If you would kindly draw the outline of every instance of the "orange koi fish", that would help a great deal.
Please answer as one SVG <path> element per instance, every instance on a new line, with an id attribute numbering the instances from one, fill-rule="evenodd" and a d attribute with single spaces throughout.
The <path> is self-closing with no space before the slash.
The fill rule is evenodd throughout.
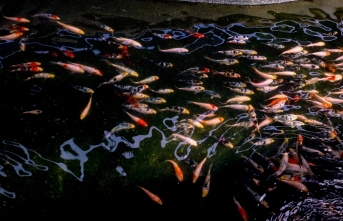
<path id="1" fill-rule="evenodd" d="M 181 182 L 183 181 L 183 174 L 179 166 L 172 160 L 166 160 L 166 162 L 170 162 L 172 164 L 176 174 L 178 181 Z"/>
<path id="2" fill-rule="evenodd" d="M 83 34 L 85 34 L 84 31 L 78 28 L 64 23 L 57 21 L 55 22 L 57 23 L 63 27 L 64 28 L 68 30 L 77 34 L 85 35 Z"/>
<path id="3" fill-rule="evenodd" d="M 12 21 L 23 23 L 28 23 L 31 21 L 27 19 L 26 18 L 18 17 L 9 17 L 2 15 L 4 18 Z"/>
<path id="4" fill-rule="evenodd" d="M 137 187 L 141 188 L 154 202 L 155 202 L 161 205 L 162 205 L 162 200 L 156 195 L 144 188 L 140 186 Z"/>
<path id="5" fill-rule="evenodd" d="M 248 217 L 246 212 L 242 206 L 240 204 L 235 198 L 234 196 L 233 199 L 240 215 L 244 221 L 248 221 Z"/>
<path id="6" fill-rule="evenodd" d="M 198 164 L 193 173 L 193 183 L 194 183 L 196 182 L 198 178 L 202 168 L 207 158 L 206 156 L 202 161 Z"/>
<path id="7" fill-rule="evenodd" d="M 216 125 L 224 121 L 224 118 L 220 117 L 218 117 L 208 120 L 199 120 L 200 123 L 204 125 Z"/>
<path id="8" fill-rule="evenodd" d="M 92 101 L 92 95 L 91 93 L 90 98 L 88 103 L 82 112 L 80 116 L 80 120 L 83 120 L 87 115 L 90 109 Z"/>
<path id="9" fill-rule="evenodd" d="M 138 124 L 142 126 L 146 127 L 149 125 L 146 123 L 147 122 L 142 119 L 134 116 L 125 111 L 124 111 L 130 118 Z"/>
<path id="10" fill-rule="evenodd" d="M 23 35 L 23 32 L 16 32 L 8 35 L 2 36 L 0 36 L 0 40 L 13 40 Z"/>
<path id="11" fill-rule="evenodd" d="M 9 66 L 12 67 L 33 67 L 41 65 L 41 63 L 39 62 L 24 62 L 26 63 L 21 63 Z"/>
<path id="12" fill-rule="evenodd" d="M 10 32 L 18 32 L 19 31 L 20 32 L 29 31 L 29 29 L 25 27 L 20 26 L 13 24 L 8 27 L 8 28 L 13 31 Z"/>
<path id="13" fill-rule="evenodd" d="M 71 51 L 63 49 L 64 50 L 60 50 L 61 52 L 61 53 L 70 58 L 74 58 L 75 57 L 73 53 Z"/>

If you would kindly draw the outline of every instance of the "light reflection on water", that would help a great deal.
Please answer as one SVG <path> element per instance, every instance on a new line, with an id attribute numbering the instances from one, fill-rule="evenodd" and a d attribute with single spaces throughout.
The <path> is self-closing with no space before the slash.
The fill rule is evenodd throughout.
<path id="1" fill-rule="evenodd" d="M 247 119 L 250 115 L 236 111 L 221 110 L 217 112 L 226 119 L 214 127 L 207 127 L 203 130 L 193 129 L 187 136 L 197 141 L 199 147 L 193 147 L 170 137 L 171 133 L 179 133 L 176 129 L 176 123 L 181 119 L 181 115 L 165 117 L 150 118 L 152 125 L 140 134 L 127 133 L 122 135 L 112 134 L 108 136 L 109 132 L 102 128 L 104 138 L 101 143 L 81 148 L 74 142 L 74 138 L 69 139 L 60 144 L 60 160 L 51 160 L 48 155 L 43 156 L 38 152 L 17 142 L 2 140 L 7 150 L 1 150 L 0 155 L 1 162 L 0 175 L 6 177 L 5 168 L 9 165 L 13 168 L 18 176 L 23 177 L 36 175 L 25 168 L 30 165 L 41 171 L 49 171 L 49 166 L 41 165 L 32 160 L 34 156 L 38 156 L 41 160 L 57 166 L 65 172 L 70 174 L 80 181 L 85 181 L 85 165 L 89 160 L 90 152 L 96 149 L 105 150 L 112 153 L 120 151 L 124 159 L 134 161 L 135 149 L 142 147 L 142 142 L 147 141 L 158 147 L 168 149 L 171 145 L 173 156 L 180 162 L 190 157 L 193 152 L 206 152 L 208 158 L 212 158 L 218 164 L 223 163 L 214 157 L 223 149 L 219 149 L 220 142 L 211 140 L 211 135 L 216 134 L 220 137 L 225 137 L 234 143 L 236 148 L 229 154 L 242 153 L 248 153 L 262 149 L 262 147 L 253 145 L 249 142 L 244 143 L 246 129 L 233 127 L 226 128 L 223 124 L 231 124 L 238 123 Z M 337 36 L 324 36 L 322 32 L 330 32 L 336 30 L 340 30 L 336 22 L 328 20 L 313 20 L 305 24 L 293 21 L 269 22 L 263 22 L 263 26 L 247 26 L 241 23 L 233 23 L 226 27 L 220 27 L 213 24 L 195 24 L 193 27 L 195 31 L 206 35 L 206 39 L 191 39 L 189 33 L 181 30 L 167 28 L 156 31 L 172 35 L 174 40 L 169 44 L 174 44 L 178 47 L 185 47 L 190 50 L 181 59 L 189 59 L 188 63 L 179 65 L 188 67 L 210 65 L 204 62 L 202 56 L 212 50 L 216 50 L 220 47 L 225 48 L 254 48 L 259 46 L 257 41 L 301 45 L 307 42 L 324 41 L 328 44 L 333 43 L 332 48 L 339 44 Z M 41 39 L 29 38 L 24 41 L 28 47 L 32 47 L 35 55 L 48 54 L 51 49 L 61 50 L 66 49 L 76 53 L 98 50 L 97 45 L 103 43 L 103 38 L 110 38 L 110 34 L 101 34 L 102 37 L 96 36 L 79 36 L 61 29 L 53 35 Z M 146 45 L 141 49 L 137 49 L 131 53 L 156 53 L 158 47 L 167 48 L 168 43 L 156 40 L 148 30 L 134 38 Z M 296 129 L 285 126 L 267 126 L 264 130 L 284 130 L 287 138 L 295 141 L 299 132 L 307 138 L 318 135 L 314 128 L 297 127 Z M 20 52 L 17 41 L 2 41 L 1 45 L 9 50 L 1 50 L 1 60 L 9 59 Z M 244 35 L 250 38 L 247 42 L 247 46 L 225 45 L 227 38 L 236 35 Z M 205 83 L 207 87 L 219 92 L 223 95 L 233 95 L 213 83 L 221 82 L 212 79 L 211 83 Z M 130 175 L 127 165 L 119 165 L 115 168 L 119 174 L 129 179 Z M 1 188 L 0 193 L 10 198 L 16 198 L 15 189 L 6 190 Z M 260 108 L 259 104 L 262 104 L 268 95 L 263 94 L 252 101 L 254 106 Z M 286 112 L 298 111 L 303 107 L 299 105 L 287 105 L 282 108 Z M 185 104 L 184 98 L 169 98 L 170 106 L 174 102 Z M 310 107 L 305 114 L 315 116 L 319 115 L 317 110 Z M 249 67 L 245 67 L 236 70 L 250 77 Z M 274 54 L 273 50 L 269 49 L 264 51 L 257 51 L 263 55 Z M 174 87 L 174 82 L 166 82 L 158 86 Z M 197 95 L 185 95 L 186 99 L 193 98 L 204 98 Z M 266 138 L 261 135 L 251 140 L 255 142 Z M 77 162 L 79 169 L 75 171 L 75 166 L 69 167 L 72 162 Z M 276 139 L 275 147 L 283 141 L 283 137 Z M 309 72 L 309 76 L 319 76 L 318 72 Z M 211 65 L 217 69 L 227 69 L 222 66 Z M 130 151 L 120 149 L 121 146 L 130 147 Z M 149 71 L 143 72 L 142 77 L 150 75 Z M 189 57 L 197 53 L 201 53 L 200 57 Z M 192 112 L 200 113 L 199 109 L 193 108 Z M 60 42 L 58 38 L 63 38 L 65 42 Z M 258 114 L 259 121 L 263 115 Z M 337 125 L 337 132 L 341 131 Z M 323 141 L 330 141 L 324 137 Z M 291 38 L 295 35 L 300 37 Z"/>

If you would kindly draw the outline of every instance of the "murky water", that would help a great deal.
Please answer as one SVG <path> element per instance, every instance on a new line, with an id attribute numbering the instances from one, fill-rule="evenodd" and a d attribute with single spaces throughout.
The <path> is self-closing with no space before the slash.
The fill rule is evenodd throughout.
<path id="1" fill-rule="evenodd" d="M 151 76 L 159 76 L 158 80 L 147 85 L 153 90 L 170 88 L 175 91 L 170 94 L 156 94 L 148 90 L 143 93 L 166 99 L 166 104 L 148 104 L 158 113 L 151 115 L 141 114 L 131 110 L 126 111 L 145 120 L 149 126 L 143 127 L 134 123 L 123 110 L 124 101 L 121 90 L 110 84 L 99 85 L 118 74 L 117 70 L 103 61 L 105 54 L 122 52 L 115 43 L 109 41 L 111 37 L 126 37 L 120 33 L 102 31 L 94 35 L 79 35 L 62 28 L 51 34 L 39 37 L 40 30 L 34 35 L 16 40 L 0 41 L 1 71 L 0 80 L 1 114 L 0 192 L 2 200 L 0 211 L 5 215 L 12 216 L 21 211 L 30 214 L 53 213 L 55 209 L 73 211 L 73 204 L 81 205 L 84 209 L 102 213 L 131 211 L 144 205 L 148 212 L 163 210 L 166 215 L 188 211 L 198 218 L 205 211 L 216 215 L 226 214 L 236 220 L 240 219 L 233 199 L 233 195 L 246 210 L 250 219 L 264 220 L 273 213 L 278 214 L 280 208 L 293 200 L 316 196 L 314 187 L 309 193 L 290 191 L 287 186 L 279 184 L 275 192 L 268 193 L 260 188 L 258 193 L 270 203 L 267 209 L 255 201 L 244 185 L 248 185 L 249 176 L 241 157 L 250 155 L 256 151 L 267 156 L 273 156 L 286 137 L 291 145 L 297 140 L 298 134 L 302 134 L 306 146 L 316 145 L 317 138 L 339 151 L 342 144 L 322 134 L 321 128 L 309 124 L 291 127 L 276 122 L 264 127 L 258 135 L 250 140 L 246 140 L 253 128 L 238 127 L 233 125 L 249 120 L 249 113 L 222 107 L 215 111 L 215 116 L 224 120 L 215 125 L 205 125 L 203 129 L 193 128 L 185 135 L 176 126 L 180 120 L 195 119 L 193 115 L 206 113 L 205 109 L 187 101 L 212 103 L 218 106 L 238 94 L 225 87 L 229 82 L 238 81 L 247 83 L 247 88 L 255 91 L 248 103 L 255 107 L 258 122 L 273 114 L 260 112 L 267 99 L 278 93 L 283 93 L 292 98 L 296 95 L 303 96 L 298 102 L 290 103 L 283 107 L 284 113 L 301 114 L 313 119 L 326 123 L 327 119 L 305 99 L 306 95 L 296 90 L 290 90 L 284 82 L 277 90 L 266 93 L 257 90 L 248 83 L 250 78 L 253 82 L 262 81 L 253 71 L 252 66 L 259 68 L 269 62 L 286 58 L 278 56 L 285 50 L 295 46 L 325 41 L 324 48 L 335 49 L 342 45 L 340 23 L 329 19 L 312 18 L 293 15 L 294 19 L 270 20 L 247 17 L 253 25 L 238 21 L 223 25 L 204 23 L 196 23 L 191 31 L 167 27 L 146 29 L 131 38 L 143 44 L 142 48 L 128 47 L 129 57 L 124 60 L 107 59 L 113 63 L 129 67 L 138 73 L 140 77 L 126 77 L 117 85 L 132 85 L 131 81 L 138 81 Z M 239 80 L 209 73 L 209 77 L 201 80 L 205 89 L 219 94 L 222 98 L 213 98 L 204 92 L 196 93 L 177 89 L 189 86 L 180 80 L 197 79 L 179 73 L 192 67 L 205 67 L 219 72 L 232 71 L 241 75 Z M 219 60 L 225 58 L 216 51 L 242 49 L 255 50 L 258 54 L 267 57 L 267 62 L 238 57 L 239 63 L 228 66 L 205 60 L 204 55 Z M 9 66 L 30 61 L 39 61 L 44 72 L 56 74 L 53 79 L 27 79 L 34 74 L 27 71 L 10 72 L 15 68 Z M 104 76 L 73 73 L 54 63 L 59 61 L 80 63 L 100 69 Z M 318 90 L 321 96 L 326 96 L 328 91 L 340 91 L 340 81 L 327 81 L 305 86 L 302 90 Z M 187 158 L 199 163 L 207 157 L 198 181 L 192 184 L 193 168 L 187 162 Z M 201 193 L 207 171 L 212 163 L 210 191 L 207 197 L 203 199 Z M 341 115 L 333 111 L 329 115 L 339 138 L 341 133 Z M 172 167 L 166 160 L 174 160 L 183 171 L 184 181 L 179 183 Z M 161 206 L 150 200 L 138 186 L 146 188 L 160 197 L 163 202 Z M 302 68 L 296 74 L 306 74 L 307 78 L 321 76 L 325 69 L 313 70 Z M 110 129 L 123 122 L 135 124 L 134 129 L 124 130 L 109 134 Z M 249 37 L 245 44 L 227 44 L 229 37 L 243 35 Z M 189 115 L 159 110 L 171 106 L 180 106 L 189 110 Z M 174 134 L 182 134 L 197 142 L 197 146 L 173 139 Z M 188 52 L 183 54 L 161 53 L 158 49 L 187 48 Z M 72 85 L 88 87 L 95 91 L 91 96 L 74 89 Z M 91 98 L 92 100 L 90 111 L 82 121 L 79 117 Z M 332 168 L 319 161 L 314 173 L 321 178 L 322 167 Z M 233 149 L 226 147 L 214 137 L 223 137 L 233 144 Z M 173 68 L 161 68 L 156 63 L 161 61 L 173 63 Z M 275 141 L 269 145 L 260 145 L 256 143 L 271 137 Z M 267 46 L 266 43 L 282 44 L 286 49 L 277 49 Z M 152 33 L 172 35 L 172 39 L 164 39 L 157 37 Z M 76 57 L 71 58 L 64 55 L 63 50 L 71 51 Z M 41 109 L 41 114 L 27 114 L 23 112 Z M 202 33 L 206 38 L 196 38 L 191 33 Z M 26 51 L 19 50 L 20 42 L 26 45 Z M 341 111 L 341 105 L 334 103 L 334 110 Z M 326 60 L 337 58 L 338 54 L 332 53 Z M 322 50 L 314 47 L 308 49 L 310 53 Z M 279 76 L 287 82 L 293 78 Z M 280 131 L 284 133 L 273 135 L 271 131 Z M 287 197 L 282 190 L 291 192 Z M 217 211 L 225 206 L 227 211 Z"/>

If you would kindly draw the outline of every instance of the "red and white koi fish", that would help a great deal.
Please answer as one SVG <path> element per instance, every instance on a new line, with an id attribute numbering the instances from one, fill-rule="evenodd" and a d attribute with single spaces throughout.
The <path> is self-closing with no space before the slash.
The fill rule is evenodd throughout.
<path id="1" fill-rule="evenodd" d="M 39 72 L 43 71 L 43 68 L 42 68 L 38 66 L 34 66 L 30 67 L 22 67 L 9 71 L 12 72 L 18 72 L 22 71 L 31 72 Z"/>
<path id="2" fill-rule="evenodd" d="M 183 54 L 188 52 L 190 51 L 186 48 L 175 48 L 163 49 L 163 50 L 158 47 L 158 50 L 161 52 L 168 53 L 172 53 Z"/>
<path id="3" fill-rule="evenodd" d="M 89 101 L 86 106 L 82 112 L 80 116 L 80 120 L 83 120 L 87 115 L 89 113 L 92 101 L 92 93 L 89 95 L 91 95 Z"/>
<path id="4" fill-rule="evenodd" d="M 255 87 L 259 87 L 259 88 L 267 86 L 273 82 L 273 79 L 267 79 L 259 83 L 257 83 L 251 82 L 250 78 L 247 79 L 249 79 L 249 83 L 253 86 Z"/>
<path id="5" fill-rule="evenodd" d="M 210 186 L 211 174 L 211 169 L 213 164 L 213 162 L 210 166 L 205 179 L 202 189 L 202 196 L 203 198 L 207 196 L 209 191 Z"/>
<path id="6" fill-rule="evenodd" d="M 12 67 L 33 67 L 41 65 L 41 63 L 39 62 L 24 62 L 26 63 L 21 63 L 9 66 Z"/>
<path id="7" fill-rule="evenodd" d="M 16 25 L 14 24 L 11 25 L 7 28 L 11 30 L 11 33 L 16 32 L 22 32 L 29 31 L 29 29 L 25 27 Z"/>
<path id="8" fill-rule="evenodd" d="M 22 36 L 23 34 L 23 32 L 16 32 L 8 35 L 2 36 L 0 36 L 0 40 L 13 40 Z"/>
<path id="9" fill-rule="evenodd" d="M 39 13 L 32 16 L 34 17 L 38 17 L 47 18 L 53 20 L 59 20 L 61 19 L 57 16 L 52 14 L 43 13 Z"/>
<path id="10" fill-rule="evenodd" d="M 237 207 L 239 213 L 241 217 L 244 221 L 248 221 L 248 217 L 246 212 L 242 206 L 240 204 L 235 198 L 234 196 L 233 199 L 235 203 L 235 204 Z"/>
<path id="11" fill-rule="evenodd" d="M 206 156 L 202 161 L 198 164 L 193 173 L 193 182 L 194 184 L 197 180 L 200 174 L 202 168 L 207 158 Z"/>
<path id="12" fill-rule="evenodd" d="M 304 48 L 300 46 L 296 46 L 292 48 L 281 53 L 279 56 L 286 54 L 292 54 L 300 52 L 304 50 Z"/>
<path id="13" fill-rule="evenodd" d="M 30 21 L 30 20 L 25 18 L 19 17 L 9 17 L 2 15 L 5 19 L 10 20 L 15 22 L 24 23 L 29 23 Z"/>
<path id="14" fill-rule="evenodd" d="M 183 179 L 183 175 L 182 171 L 178 165 L 172 160 L 167 160 L 165 161 L 171 163 L 174 169 L 176 175 L 179 182 L 182 182 L 184 178 Z"/>
<path id="15" fill-rule="evenodd" d="M 140 186 L 137 187 L 141 188 L 150 198 L 151 199 L 155 202 L 161 205 L 162 205 L 162 200 L 155 194 L 154 194 L 146 189 Z"/>
<path id="16" fill-rule="evenodd" d="M 204 108 L 208 110 L 211 110 L 215 111 L 219 109 L 213 104 L 209 103 L 202 103 L 198 102 L 188 101 L 188 103 L 191 103 L 199 106 Z"/>
<path id="17" fill-rule="evenodd" d="M 72 58 L 76 57 L 75 56 L 73 52 L 72 54 L 72 52 L 68 50 L 63 49 L 59 51 L 61 52 L 61 53 L 67 57 Z"/>
<path id="18" fill-rule="evenodd" d="M 146 127 L 149 125 L 146 123 L 147 122 L 142 119 L 134 116 L 125 111 L 124 111 L 130 118 L 138 124 L 142 126 Z"/>
<path id="19" fill-rule="evenodd" d="M 144 79 L 140 81 L 135 82 L 131 80 L 132 83 L 135 84 L 147 84 L 158 80 L 160 78 L 157 76 L 151 76 L 149 77 Z"/>
<path id="20" fill-rule="evenodd" d="M 139 42 L 132 39 L 121 37 L 113 37 L 114 41 L 115 41 L 121 44 L 128 46 L 132 46 L 136 48 L 143 48 L 143 46 Z"/>
<path id="21" fill-rule="evenodd" d="M 182 136 L 184 135 L 173 133 L 175 134 L 170 135 L 173 136 L 173 140 L 178 140 L 186 143 L 193 146 L 197 146 L 197 142 L 191 138 L 190 137 Z"/>
<path id="22" fill-rule="evenodd" d="M 76 63 L 70 63 L 77 66 L 84 70 L 86 72 L 94 75 L 103 76 L 103 73 L 99 70 L 93 67 L 87 66 L 82 64 Z"/>
<path id="23" fill-rule="evenodd" d="M 69 64 L 61 62 L 60 61 L 56 62 L 51 61 L 50 63 L 59 65 L 60 66 L 74 73 L 84 73 L 84 70 L 78 66 L 73 64 Z"/>
<path id="24" fill-rule="evenodd" d="M 168 34 L 164 34 L 154 33 L 151 32 L 151 34 L 159 38 L 164 39 L 173 39 L 173 37 L 172 36 Z"/>
<path id="25" fill-rule="evenodd" d="M 73 26 L 57 21 L 55 22 L 57 23 L 63 27 L 64 28 L 74 33 L 83 35 L 85 34 L 84 31 L 79 28 Z"/>

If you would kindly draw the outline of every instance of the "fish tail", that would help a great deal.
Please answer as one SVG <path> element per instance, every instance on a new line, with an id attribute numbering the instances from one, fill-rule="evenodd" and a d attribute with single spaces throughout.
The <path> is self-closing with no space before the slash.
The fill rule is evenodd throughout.
<path id="1" fill-rule="evenodd" d="M 112 65 L 110 61 L 109 63 L 109 61 L 105 59 L 101 59 L 101 61 L 103 61 L 108 65 Z"/>

